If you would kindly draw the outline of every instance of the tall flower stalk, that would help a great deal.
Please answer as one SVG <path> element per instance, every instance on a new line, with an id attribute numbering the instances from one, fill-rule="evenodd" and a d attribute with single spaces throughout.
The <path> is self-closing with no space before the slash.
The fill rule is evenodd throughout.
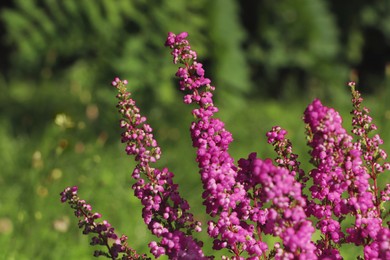
<path id="1" fill-rule="evenodd" d="M 187 104 L 196 103 L 196 108 L 191 112 L 197 120 L 191 124 L 190 131 L 193 145 L 196 149 L 197 155 L 196 159 L 199 167 L 204 190 L 202 196 L 207 213 L 216 219 L 208 221 L 208 233 L 214 240 L 214 249 L 219 250 L 226 247 L 237 259 L 245 251 L 252 257 L 262 255 L 267 248 L 266 244 L 256 239 L 254 226 L 247 223 L 251 209 L 250 200 L 243 184 L 237 181 L 238 169 L 228 151 L 229 145 L 233 140 L 231 133 L 226 130 L 222 121 L 214 116 L 218 109 L 214 104 L 213 97 L 214 87 L 209 79 L 205 77 L 205 72 L 201 63 L 197 61 L 197 53 L 192 50 L 187 38 L 187 32 L 177 35 L 170 33 L 165 45 L 172 48 L 173 62 L 184 65 L 178 68 L 176 75 L 180 80 L 180 88 L 185 94 L 183 102 Z"/>
<path id="2" fill-rule="evenodd" d="M 200 222 L 194 220 L 193 216 L 189 211 L 190 207 L 187 201 L 181 197 L 178 191 L 178 185 L 173 182 L 174 175 L 167 168 L 159 169 L 152 167 L 152 164 L 159 160 L 161 155 L 161 150 L 153 135 L 153 131 L 150 125 L 146 123 L 146 118 L 140 114 L 140 110 L 136 105 L 135 101 L 130 97 L 131 93 L 126 90 L 127 81 L 115 78 L 111 85 L 116 87 L 118 91 L 117 99 L 119 100 L 117 107 L 119 112 L 122 117 L 120 125 L 123 130 L 121 142 L 126 144 L 126 149 L 127 154 L 135 156 L 135 160 L 138 162 L 133 172 L 132 176 L 136 182 L 132 186 L 135 196 L 140 199 L 143 206 L 142 215 L 145 223 L 154 235 L 161 239 L 158 243 L 154 241 L 149 244 L 152 253 L 156 258 L 163 254 L 168 256 L 172 259 L 181 259 L 191 257 L 198 259 L 205 258 L 201 248 L 202 244 L 191 236 L 193 231 L 197 232 L 201 231 L 201 226 Z"/>
<path id="3" fill-rule="evenodd" d="M 102 218 L 101 214 L 92 211 L 92 206 L 88 204 L 77 196 L 78 188 L 74 186 L 65 189 L 61 194 L 61 202 L 67 202 L 74 211 L 75 216 L 79 218 L 79 228 L 83 230 L 83 234 L 87 235 L 89 234 L 93 234 L 90 244 L 95 246 L 98 245 L 105 247 L 107 250 L 95 250 L 94 255 L 95 257 L 102 256 L 113 259 L 133 260 L 150 259 L 145 255 L 140 255 L 132 248 L 127 243 L 128 238 L 125 235 L 119 236 L 109 222 L 105 220 L 99 222 L 98 219 Z"/>

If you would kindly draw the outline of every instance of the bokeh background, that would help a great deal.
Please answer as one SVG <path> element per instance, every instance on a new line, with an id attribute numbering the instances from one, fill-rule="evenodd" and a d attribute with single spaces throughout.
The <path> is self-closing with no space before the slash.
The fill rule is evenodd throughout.
<path id="1" fill-rule="evenodd" d="M 148 253 L 147 244 L 152 238 L 142 221 L 140 203 L 132 195 L 130 174 L 134 166 L 133 158 L 126 156 L 120 138 L 115 93 L 109 82 L 116 76 L 128 79 L 134 97 L 152 125 L 164 154 L 159 166 L 166 166 L 175 173 L 182 195 L 189 200 L 196 217 L 206 225 L 207 217 L 201 204 L 201 186 L 188 131 L 191 120 L 191 107 L 184 105 L 174 77 L 177 67 L 173 64 L 168 49 L 163 46 L 167 33 L 187 31 L 192 45 L 217 89 L 216 98 L 220 116 L 234 136 L 231 152 L 237 160 L 256 150 L 261 157 L 273 157 L 272 148 L 266 144 L 265 134 L 273 125 L 280 125 L 288 130 L 296 152 L 300 154 L 305 169 L 310 171 L 302 115 L 307 104 L 315 97 L 320 98 L 326 105 L 335 107 L 344 116 L 346 128 L 350 128 L 350 95 L 345 83 L 350 80 L 356 80 L 370 108 L 388 151 L 390 142 L 390 0 L 356 1 L 320 0 L 199 0 L 195 1 L 163 0 L 148 1 L 142 0 L 22 0 L 2 1 L 0 5 L 0 259 L 91 259 L 94 248 L 88 246 L 88 238 L 82 235 L 70 208 L 60 203 L 59 194 L 66 186 L 75 185 L 79 186 L 81 196 L 117 228 L 117 232 L 128 234 L 130 244 L 140 252 Z M 345 247 L 345 259 L 352 259 L 362 251 Z M 205 240 L 205 251 L 211 255 L 211 245 L 204 232 L 199 237 Z M 381 185 L 389 181 L 388 177 L 381 179 Z"/>

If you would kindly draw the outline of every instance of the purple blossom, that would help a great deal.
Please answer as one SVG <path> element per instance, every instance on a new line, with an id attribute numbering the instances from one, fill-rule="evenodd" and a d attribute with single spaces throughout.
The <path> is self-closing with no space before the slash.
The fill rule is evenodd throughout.
<path id="1" fill-rule="evenodd" d="M 308 259 L 316 259 L 315 251 L 315 246 L 311 241 L 311 237 L 315 230 L 304 211 L 306 204 L 306 200 L 301 194 L 301 186 L 289 172 L 286 168 L 274 166 L 271 160 L 263 160 L 256 158 L 256 153 L 251 153 L 247 160 L 240 158 L 239 165 L 241 169 L 239 173 L 240 177 L 245 183 L 245 187 L 253 190 L 254 208 L 250 217 L 252 221 L 257 222 L 258 227 L 266 234 L 270 234 L 282 238 L 284 249 L 280 248 L 275 248 L 277 252 L 275 256 L 276 259 L 293 258 L 299 255 Z M 272 201 L 270 208 L 261 209 L 263 206 Z"/>
<path id="2" fill-rule="evenodd" d="M 355 87 L 355 83 L 350 82 L 353 108 L 352 136 L 343 128 L 341 115 L 335 109 L 324 106 L 317 98 L 305 109 L 304 116 L 313 168 L 305 173 L 284 128 L 275 125 L 266 135 L 268 143 L 274 147 L 277 157 L 273 159 L 259 159 L 255 152 L 235 163 L 229 152 L 229 145 L 234 139 L 221 120 L 216 117 L 218 110 L 214 103 L 213 95 L 215 88 L 207 77 L 202 64 L 197 61 L 197 54 L 191 47 L 187 39 L 188 33 L 184 32 L 179 34 L 169 33 L 165 45 L 172 49 L 173 62 L 180 65 L 176 73 L 185 104 L 195 104 L 192 113 L 195 119 L 190 128 L 192 144 L 196 151 L 196 160 L 204 190 L 202 196 L 206 211 L 211 217 L 208 221 L 207 233 L 213 240 L 213 249 L 229 252 L 231 256 L 223 256 L 222 259 L 342 259 L 339 249 L 343 244 L 350 243 L 363 248 L 365 259 L 390 259 L 390 222 L 384 223 L 390 214 L 383 205 L 390 200 L 390 183 L 380 190 L 377 177 L 390 169 L 390 163 L 386 162 L 387 154 L 380 147 L 384 142 L 379 135 L 371 133 L 377 129 L 367 108 L 361 106 L 363 100 Z M 137 164 L 132 173 L 134 194 L 142 204 L 142 216 L 151 233 L 159 239 L 149 243 L 150 252 L 157 258 L 165 254 L 171 259 L 213 259 L 205 256 L 202 250 L 203 243 L 195 238 L 192 233 L 202 231 L 200 222 L 194 219 L 187 201 L 179 195 L 177 184 L 173 180 L 174 174 L 166 168 L 153 168 L 152 164 L 160 159 L 162 153 L 150 126 L 126 88 L 128 82 L 117 77 L 111 83 L 118 91 L 118 111 L 121 115 L 120 126 L 123 130 L 121 141 L 126 144 L 125 153 L 134 156 Z M 60 194 L 62 203 L 68 202 L 79 221 L 79 226 L 85 234 L 93 234 L 90 245 L 106 247 L 107 251 L 96 250 L 94 255 L 117 259 L 147 259 L 146 255 L 139 255 L 127 245 L 127 236 L 118 236 L 108 220 L 98 221 L 102 216 L 92 211 L 92 207 L 77 196 L 78 187 L 68 187 Z M 277 237 L 278 241 L 271 245 L 264 242 L 263 235 Z M 312 237 L 316 229 L 322 234 L 316 242 Z M 312 185 L 306 189 L 309 178 L 313 179 Z M 353 220 L 351 224 L 343 222 L 346 218 Z"/>
<path id="3" fill-rule="evenodd" d="M 108 252 L 101 250 L 97 250 L 94 252 L 94 256 L 105 256 L 109 258 L 117 259 L 121 253 L 123 255 L 122 259 L 134 260 L 137 259 L 151 259 L 146 257 L 146 255 L 139 255 L 135 250 L 128 246 L 127 241 L 127 237 L 123 235 L 120 237 L 116 234 L 114 229 L 108 221 L 104 220 L 100 222 L 96 221 L 101 218 L 101 214 L 92 212 L 92 207 L 83 200 L 79 198 L 77 193 L 78 189 L 76 186 L 66 188 L 61 194 L 61 203 L 68 202 L 71 208 L 75 210 L 75 215 L 80 219 L 78 225 L 80 229 L 83 229 L 83 234 L 87 235 L 89 234 L 93 234 L 90 244 L 93 245 L 100 245 L 107 248 Z M 109 240 L 115 241 L 109 244 Z"/>
<path id="4" fill-rule="evenodd" d="M 312 196 L 322 202 L 318 205 L 311 201 L 307 212 L 313 215 L 319 219 L 317 226 L 325 236 L 323 241 L 317 242 L 317 248 L 325 252 L 336 250 L 335 246 L 345 237 L 339 224 L 339 220 L 335 221 L 334 217 L 343 218 L 348 214 L 355 216 L 355 225 L 346 229 L 347 235 L 345 241 L 359 245 L 365 245 L 365 252 L 373 252 L 377 244 L 370 244 L 370 241 L 375 241 L 378 233 L 382 228 L 382 221 L 378 207 L 378 202 L 375 179 L 375 175 L 379 174 L 377 164 L 372 162 L 378 158 L 375 154 L 385 156 L 384 152 L 377 147 L 382 143 L 379 136 L 375 135 L 371 140 L 367 133 L 377 128 L 371 124 L 372 119 L 367 115 L 368 109 L 359 110 L 362 99 L 352 90 L 354 97 L 353 102 L 355 109 L 353 113 L 353 133 L 358 136 L 358 142 L 353 142 L 352 136 L 348 135 L 341 125 L 342 121 L 338 113 L 333 109 L 323 106 L 319 100 L 315 100 L 305 111 L 305 121 L 308 125 L 309 144 L 312 148 L 312 162 L 317 167 L 310 172 L 314 183 L 310 189 Z M 374 193 L 373 191 L 369 179 L 374 179 Z M 342 194 L 348 194 L 348 197 L 343 197 Z"/>
<path id="5" fill-rule="evenodd" d="M 293 152 L 292 144 L 290 140 L 286 138 L 287 131 L 279 126 L 275 126 L 266 134 L 268 143 L 274 145 L 274 150 L 278 156 L 274 160 L 278 166 L 286 168 L 292 176 L 297 176 L 297 181 L 301 183 L 303 189 L 306 185 L 306 183 L 309 179 L 306 175 L 304 171 L 300 168 L 301 162 L 298 161 L 298 155 Z"/>
<path id="6" fill-rule="evenodd" d="M 173 182 L 174 175 L 167 168 L 159 169 L 153 167 L 150 165 L 160 159 L 161 154 L 161 150 L 153 135 L 153 130 L 150 125 L 146 123 L 146 118 L 140 114 L 140 110 L 136 105 L 134 100 L 130 98 L 131 93 L 126 90 L 126 85 L 127 81 L 122 81 L 118 78 L 115 78 L 112 85 L 118 89 L 119 93 L 117 97 L 119 101 L 117 106 L 119 114 L 123 115 L 119 125 L 124 129 L 121 141 L 126 144 L 126 149 L 127 154 L 135 156 L 135 159 L 138 163 L 133 172 L 132 176 L 136 181 L 133 185 L 134 195 L 141 200 L 143 206 L 142 215 L 145 223 L 154 235 L 161 239 L 159 243 L 154 242 L 150 243 L 151 253 L 156 257 L 165 254 L 172 259 L 180 259 L 181 256 L 185 255 L 200 259 L 205 258 L 201 248 L 202 243 L 191 236 L 192 231 L 198 232 L 201 231 L 201 223 L 193 219 L 193 215 L 189 211 L 190 208 L 188 202 L 179 195 L 178 189 L 178 185 Z M 181 39 L 186 35 L 181 34 L 176 38 Z"/>
<path id="7" fill-rule="evenodd" d="M 265 244 L 256 242 L 253 226 L 247 224 L 243 219 L 249 219 L 249 199 L 243 185 L 236 180 L 238 170 L 233 159 L 228 152 L 229 145 L 233 140 L 231 133 L 226 130 L 222 121 L 212 116 L 219 110 L 214 106 L 213 97 L 214 87 L 210 85 L 211 81 L 204 77 L 203 65 L 196 60 L 197 56 L 183 35 L 188 36 L 184 34 L 175 35 L 169 32 L 166 44 L 173 49 L 174 61 L 185 65 L 179 68 L 176 74 L 180 79 L 180 90 L 186 92 L 184 103 L 195 103 L 199 106 L 192 111 L 197 120 L 190 127 L 193 145 L 197 150 L 197 160 L 200 170 L 201 179 L 203 183 L 204 191 L 202 195 L 207 212 L 213 217 L 217 217 L 217 221 L 209 221 L 208 233 L 214 240 L 214 249 L 229 248 L 237 257 L 245 250 L 251 255 L 262 254 L 267 248 Z"/>

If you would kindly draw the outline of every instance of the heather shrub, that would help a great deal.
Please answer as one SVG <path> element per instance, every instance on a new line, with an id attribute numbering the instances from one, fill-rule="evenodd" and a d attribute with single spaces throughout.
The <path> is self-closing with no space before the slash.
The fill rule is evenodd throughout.
<path id="1" fill-rule="evenodd" d="M 197 54 L 190 46 L 186 33 L 175 34 L 169 33 L 165 45 L 172 50 L 173 62 L 180 65 L 176 73 L 185 104 L 196 106 L 192 111 L 194 119 L 190 126 L 190 133 L 203 186 L 203 204 L 210 219 L 205 224 L 194 218 L 189 203 L 180 194 L 172 172 L 168 169 L 154 166 L 162 155 L 162 151 L 145 116 L 140 111 L 126 86 L 128 82 L 117 77 L 111 83 L 117 89 L 118 111 L 121 116 L 120 125 L 122 129 L 121 141 L 126 144 L 125 152 L 134 157 L 137 164 L 132 173 L 134 195 L 142 203 L 142 218 L 151 232 L 157 239 L 149 243 L 150 253 L 156 258 L 165 255 L 172 259 L 208 259 L 213 257 L 204 254 L 203 242 L 197 239 L 195 233 L 201 232 L 204 225 L 213 242 L 213 250 L 224 252 L 223 259 L 343 259 L 339 248 L 348 244 L 363 248 L 364 259 L 390 259 L 390 228 L 388 202 L 390 198 L 390 184 L 379 183 L 378 178 L 390 169 L 390 164 L 386 162 L 387 154 L 381 147 L 383 140 L 375 133 L 376 127 L 367 108 L 362 105 L 363 100 L 354 83 L 348 82 L 352 95 L 352 131 L 351 135 L 342 125 L 342 118 L 336 110 L 325 106 L 317 99 L 308 105 L 303 115 L 312 169 L 304 171 L 284 128 L 278 126 L 273 127 L 266 135 L 269 144 L 273 146 L 276 154 L 275 159 L 262 159 L 252 152 L 247 157 L 236 160 L 229 154 L 229 146 L 233 141 L 232 135 L 216 115 L 218 109 L 214 103 L 214 93 L 216 89 L 205 75 L 203 65 L 197 60 Z M 148 255 L 137 253 L 132 247 L 125 235 L 119 235 L 107 220 L 99 221 L 101 215 L 93 211 L 91 205 L 77 196 L 78 187 L 67 187 L 61 194 L 61 202 L 68 202 L 74 211 L 84 234 L 91 234 L 91 245 L 99 245 L 104 247 L 95 251 L 95 256 L 105 256 L 112 259 L 148 259 Z M 265 243 L 264 236 L 276 237 L 276 243 Z"/>

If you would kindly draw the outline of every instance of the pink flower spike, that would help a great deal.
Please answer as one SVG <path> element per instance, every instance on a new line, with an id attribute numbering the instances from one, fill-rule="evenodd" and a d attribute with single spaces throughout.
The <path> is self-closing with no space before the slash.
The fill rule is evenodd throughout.
<path id="1" fill-rule="evenodd" d="M 187 32 L 183 32 L 179 34 L 176 36 L 176 42 L 179 42 L 186 38 L 188 35 L 188 33 Z"/>

